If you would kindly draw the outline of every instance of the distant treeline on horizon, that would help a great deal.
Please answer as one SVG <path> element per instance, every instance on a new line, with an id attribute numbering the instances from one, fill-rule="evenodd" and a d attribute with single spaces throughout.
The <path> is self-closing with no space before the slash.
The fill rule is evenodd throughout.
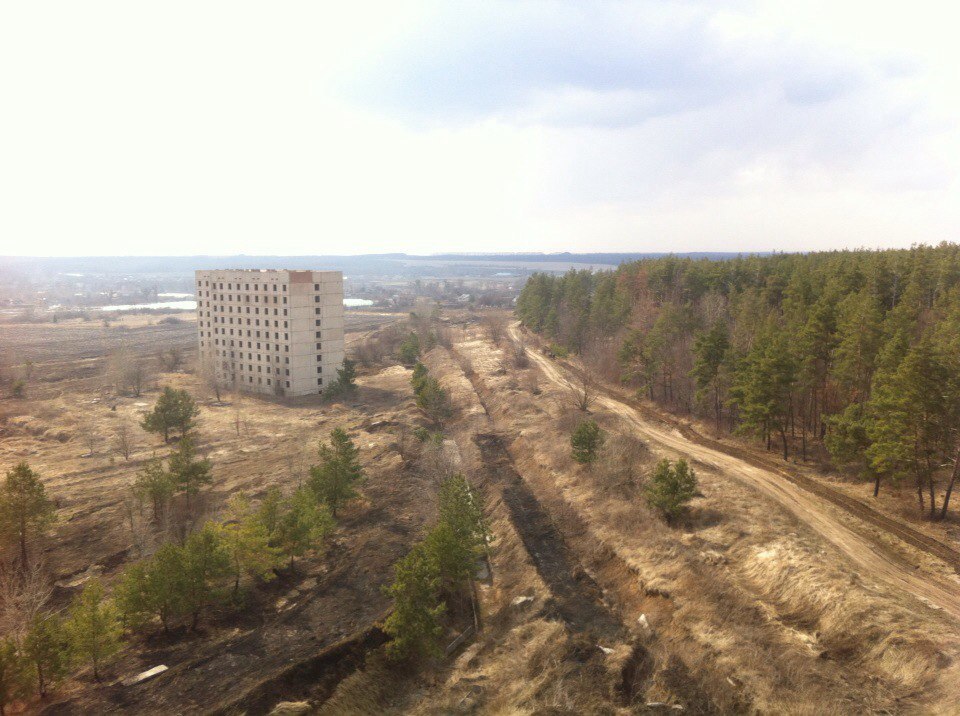
<path id="1" fill-rule="evenodd" d="M 409 262 L 428 261 L 501 263 L 520 264 L 543 264 L 547 263 L 601 265 L 614 267 L 625 262 L 673 255 L 696 259 L 726 260 L 749 254 L 730 252 L 700 252 L 678 253 L 665 252 L 575 253 L 532 253 L 449 253 L 429 255 L 419 255 L 399 253 L 352 255 L 255 256 L 247 255 L 219 256 L 146 256 L 0 257 L 0 269 L 47 273 L 54 272 L 115 273 L 184 273 L 199 269 L 334 269 L 352 272 L 397 273 Z M 750 252 L 749 255 L 765 255 L 770 252 Z"/>

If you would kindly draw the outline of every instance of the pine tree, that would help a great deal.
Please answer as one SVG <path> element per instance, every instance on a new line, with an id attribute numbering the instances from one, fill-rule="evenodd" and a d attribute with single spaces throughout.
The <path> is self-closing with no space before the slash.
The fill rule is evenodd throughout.
<path id="1" fill-rule="evenodd" d="M 948 394 L 952 383 L 949 371 L 930 340 L 925 337 L 908 350 L 902 361 L 893 369 L 888 367 L 877 375 L 868 409 L 870 417 L 867 433 L 871 443 L 866 452 L 872 470 L 896 480 L 911 474 L 915 480 L 920 510 L 924 511 L 924 489 L 928 490 L 930 517 L 936 517 L 935 474 L 941 464 L 953 457 L 953 426 L 955 415 L 955 397 Z"/>
<path id="2" fill-rule="evenodd" d="M 429 376 L 424 379 L 416 393 L 416 404 L 435 423 L 442 425 L 452 414 L 452 406 L 449 396 L 436 379 Z"/>
<path id="3" fill-rule="evenodd" d="M 0 492 L 0 537 L 5 543 L 14 544 L 19 548 L 21 573 L 26 573 L 30 567 L 28 544 L 31 540 L 46 533 L 55 520 L 55 510 L 37 473 L 32 470 L 26 462 L 21 462 L 8 472 Z"/>
<path id="4" fill-rule="evenodd" d="M 0 637 L 0 716 L 6 716 L 6 706 L 23 694 L 25 690 L 24 686 L 25 682 L 24 663 L 17 649 L 16 644 L 12 638 Z"/>
<path id="5" fill-rule="evenodd" d="M 789 454 L 787 433 L 793 413 L 793 390 L 797 375 L 797 366 L 792 354 L 788 336 L 784 333 L 769 329 L 756 340 L 756 344 L 738 368 L 731 397 L 740 409 L 741 431 L 759 435 L 765 438 L 769 446 L 771 436 L 774 431 L 780 435 L 784 460 Z"/>
<path id="6" fill-rule="evenodd" d="M 48 687 L 56 683 L 66 673 L 68 645 L 64 635 L 62 621 L 55 615 L 38 614 L 34 616 L 23 642 L 23 658 L 25 663 L 36 672 L 38 694 L 42 697 L 46 695 Z"/>
<path id="7" fill-rule="evenodd" d="M 230 556 L 221 540 L 219 531 L 213 524 L 207 524 L 199 531 L 189 535 L 182 549 L 183 555 L 183 609 L 191 618 L 191 630 L 196 631 L 201 613 L 220 597 L 220 585 L 230 574 Z"/>
<path id="8" fill-rule="evenodd" d="M 320 465 L 311 466 L 308 484 L 318 500 L 329 508 L 332 515 L 336 516 L 337 512 L 344 504 L 358 496 L 357 486 L 363 481 L 364 475 L 359 460 L 359 452 L 344 430 L 337 428 L 332 431 L 329 445 L 321 442 L 318 449 L 320 460 Z"/>
<path id="9" fill-rule="evenodd" d="M 115 601 L 124 621 L 130 628 L 139 629 L 156 616 L 164 631 L 168 632 L 172 620 L 183 615 L 186 567 L 183 548 L 173 544 L 166 544 L 161 546 L 151 558 L 129 566 L 122 574 L 115 591 Z"/>
<path id="10" fill-rule="evenodd" d="M 708 331 L 699 335 L 694 344 L 695 359 L 692 374 L 696 382 L 698 400 L 702 399 L 709 394 L 713 405 L 716 428 L 719 432 L 721 427 L 724 397 L 724 380 L 730 347 L 728 326 L 723 319 L 717 319 Z"/>
<path id="11" fill-rule="evenodd" d="M 571 437 L 572 456 L 575 461 L 582 464 L 590 463 L 596 460 L 600 448 L 604 441 L 603 431 L 594 420 L 583 420 L 576 427 Z"/>
<path id="12" fill-rule="evenodd" d="M 68 620 L 65 627 L 74 657 L 79 663 L 88 663 L 92 668 L 94 677 L 98 682 L 101 677 L 100 669 L 108 663 L 120 648 L 121 627 L 117 611 L 113 603 L 107 600 L 102 584 L 98 581 L 92 579 L 86 586 L 70 607 Z"/>
<path id="13" fill-rule="evenodd" d="M 354 361 L 349 359 L 344 359 L 342 366 L 337 369 L 337 380 L 343 390 L 348 391 L 355 390 L 357 386 L 355 381 L 356 375 L 356 365 Z"/>
<path id="14" fill-rule="evenodd" d="M 330 383 L 324 391 L 324 396 L 329 399 L 341 396 L 355 391 L 357 387 L 355 382 L 356 372 L 355 363 L 349 359 L 345 359 L 341 368 L 337 368 L 337 378 Z"/>
<path id="15" fill-rule="evenodd" d="M 439 510 L 440 522 L 449 524 L 457 536 L 473 550 L 481 550 L 485 547 L 489 532 L 480 502 L 463 473 L 456 473 L 442 481 L 439 490 Z"/>
<path id="16" fill-rule="evenodd" d="M 196 496 L 205 487 L 212 483 L 211 464 L 209 460 L 203 459 L 196 459 L 196 452 L 193 440 L 190 436 L 184 436 L 180 441 L 177 450 L 170 455 L 168 462 L 168 468 L 174 489 L 191 497 Z"/>
<path id="17" fill-rule="evenodd" d="M 255 520 L 265 531 L 272 545 L 275 541 L 283 511 L 283 499 L 281 491 L 278 487 L 274 486 L 268 489 L 259 507 L 255 513 Z"/>
<path id="18" fill-rule="evenodd" d="M 440 520 L 424 540 L 424 546 L 437 568 L 443 590 L 448 594 L 452 594 L 469 582 L 476 572 L 478 560 L 486 544 L 487 531 L 481 508 L 477 503 L 466 479 L 462 474 L 455 474 L 443 480 L 439 493 L 439 506 Z"/>
<path id="19" fill-rule="evenodd" d="M 139 499 L 149 501 L 151 505 L 154 521 L 161 522 L 165 517 L 170 500 L 174 493 L 176 485 L 173 477 L 170 472 L 165 469 L 162 461 L 155 457 L 147 461 L 138 474 L 133 486 L 134 493 Z"/>
<path id="20" fill-rule="evenodd" d="M 199 409 L 192 398 L 186 390 L 178 390 L 166 385 L 152 411 L 145 416 L 140 425 L 148 432 L 163 433 L 164 442 L 169 442 L 169 435 L 171 430 L 176 430 L 183 436 L 196 425 L 194 420 L 199 414 Z"/>
<path id="21" fill-rule="evenodd" d="M 645 487 L 645 493 L 647 504 L 653 509 L 660 513 L 668 523 L 678 517 L 686 504 L 697 495 L 697 482 L 695 474 L 684 459 L 680 459 L 674 464 L 665 459 L 658 462 L 653 473 Z"/>
<path id="22" fill-rule="evenodd" d="M 419 357 L 421 352 L 421 345 L 419 336 L 411 331 L 398 348 L 398 359 L 405 365 L 413 365 Z"/>
<path id="23" fill-rule="evenodd" d="M 428 377 L 428 369 L 423 363 L 418 361 L 414 366 L 411 378 L 411 384 L 415 394 L 421 390 L 424 383 Z"/>
<path id="24" fill-rule="evenodd" d="M 414 548 L 394 566 L 395 575 L 393 582 L 384 592 L 394 600 L 394 608 L 384 624 L 384 631 L 392 638 L 387 647 L 388 657 L 396 660 L 424 656 L 436 656 L 440 654 L 439 643 L 443 630 L 440 620 L 445 610 L 445 605 L 438 600 L 441 583 L 440 571 L 435 559 L 425 545 L 421 543 Z"/>
<path id="25" fill-rule="evenodd" d="M 231 497 L 228 502 L 224 521 L 219 527 L 224 548 L 229 557 L 234 596 L 238 594 L 241 578 L 245 575 L 258 579 L 270 580 L 274 577 L 273 569 L 277 562 L 277 550 L 270 546 L 270 533 L 267 526 L 258 518 L 251 505 L 249 498 L 242 492 Z"/>
<path id="26" fill-rule="evenodd" d="M 827 419 L 828 430 L 824 442 L 835 464 L 841 466 L 856 465 L 864 475 L 874 481 L 874 497 L 880 493 L 881 473 L 874 471 L 865 459 L 865 453 L 870 444 L 868 433 L 869 420 L 866 405 L 858 403 L 852 403 L 841 412 Z"/>
<path id="27" fill-rule="evenodd" d="M 290 569 L 294 567 L 294 560 L 311 550 L 320 550 L 327 536 L 333 531 L 334 521 L 327 507 L 318 503 L 314 495 L 308 489 L 302 488 L 294 493 L 286 503 L 285 507 L 277 522 L 274 543 L 282 555 L 289 559 Z"/>
<path id="28" fill-rule="evenodd" d="M 861 405 L 869 398 L 872 379 L 877 366 L 877 361 L 882 344 L 882 310 L 874 290 L 868 287 L 855 294 L 851 294 L 840 303 L 836 327 L 838 342 L 833 355 L 833 375 L 845 390 L 848 399 Z"/>

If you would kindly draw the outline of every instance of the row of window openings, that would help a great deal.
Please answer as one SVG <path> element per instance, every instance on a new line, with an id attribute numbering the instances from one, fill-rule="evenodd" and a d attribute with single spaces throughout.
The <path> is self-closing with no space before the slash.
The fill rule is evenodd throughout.
<path id="1" fill-rule="evenodd" d="M 209 296 L 206 297 L 210 303 L 221 302 L 230 302 L 234 301 L 233 295 L 224 295 L 222 294 L 218 297 L 215 293 L 211 300 Z M 250 303 L 250 295 L 242 296 L 239 293 L 236 298 L 236 302 L 241 302 Z M 259 303 L 260 295 L 253 295 L 254 303 Z M 198 297 L 198 304 L 202 305 L 203 303 L 202 297 Z M 278 303 L 277 296 L 273 296 L 273 302 L 274 304 Z M 264 303 L 268 303 L 269 296 L 264 296 Z M 284 295 L 282 303 L 287 304 L 287 297 Z"/>
<path id="2" fill-rule="evenodd" d="M 213 316 L 213 320 L 216 322 L 228 322 L 222 317 Z M 321 315 L 321 308 L 318 306 L 315 310 L 315 315 Z M 211 317 L 210 311 L 206 311 L 206 315 L 207 319 Z M 287 309 L 283 309 L 283 315 L 288 316 Z M 259 308 L 255 308 L 255 315 L 259 315 Z M 265 309 L 264 315 L 269 315 L 269 309 Z M 278 315 L 278 309 L 274 309 L 274 316 Z M 229 316 L 229 323 L 233 324 L 233 318 Z M 320 325 L 320 319 L 316 319 L 316 325 Z M 250 313 L 249 307 L 247 307 L 246 314 Z M 250 325 L 250 320 L 248 317 L 247 321 L 247 325 Z M 214 307 L 214 312 L 217 312 L 217 307 Z M 259 326 L 259 319 L 256 319 Z M 199 315 L 203 315 L 202 310 Z M 229 312 L 232 312 L 232 306 Z M 275 320 L 275 325 L 278 323 Z M 286 321 L 284 325 L 286 328 Z M 243 319 L 238 319 L 239 321 Z"/>
<path id="3" fill-rule="evenodd" d="M 225 323 L 227 322 L 226 317 L 213 316 L 214 321 L 217 321 Z M 205 316 L 209 318 L 211 317 L 211 313 L 209 310 L 205 313 L 201 310 L 198 315 Z M 269 309 L 265 309 L 263 315 L 266 316 L 270 315 Z M 273 315 L 276 316 L 280 315 L 278 309 L 274 309 Z M 255 315 L 260 315 L 259 308 L 255 309 Z M 287 309 L 283 309 L 283 315 L 287 317 Z M 249 307 L 247 307 L 246 313 L 250 314 Z M 214 314 L 218 309 L 214 306 Z M 230 317 L 230 323 L 234 322 L 233 321 L 232 317 Z M 250 319 L 248 317 L 247 322 L 249 326 Z M 238 318 L 238 322 L 242 322 L 242 319 Z M 238 309 L 237 313 L 242 313 Z M 232 313 L 232 310 L 228 312 Z"/>
<path id="4" fill-rule="evenodd" d="M 218 354 L 225 358 L 227 357 L 227 352 L 226 348 L 221 349 Z M 322 362 L 322 354 L 319 353 L 315 356 L 318 362 Z M 257 361 L 264 361 L 262 354 L 257 353 Z M 229 351 L 229 356 L 231 359 L 235 357 L 235 351 Z M 247 356 L 248 360 L 253 360 L 253 354 L 248 352 Z M 267 355 L 265 360 L 267 362 L 271 362 L 271 356 Z M 289 357 L 284 357 L 284 362 L 289 365 Z M 321 349 L 321 343 L 316 344 L 318 352 Z M 275 362 L 279 362 L 279 356 L 275 356 Z M 258 351 L 260 348 L 260 344 L 257 344 Z M 240 358 L 242 359 L 243 355 L 241 351 Z M 236 347 L 232 344 L 231 342 L 231 347 Z M 269 349 L 269 344 L 266 348 Z"/>
<path id="5" fill-rule="evenodd" d="M 219 331 L 219 327 L 214 327 L 212 335 L 227 335 L 227 328 L 222 332 Z M 243 336 L 243 329 L 238 329 L 238 331 L 235 335 L 233 327 L 229 331 L 229 335 Z M 322 331 L 315 331 L 315 338 L 322 338 Z M 251 329 L 247 329 L 247 338 L 253 337 Z M 289 333 L 284 332 L 284 341 L 289 340 Z M 263 338 L 269 338 L 269 331 L 263 331 L 264 335 Z M 274 333 L 275 340 L 279 340 L 279 332 Z M 257 338 L 261 337 L 261 331 L 255 331 Z M 206 328 L 210 329 L 210 325 L 208 322 Z M 205 335 L 201 329 L 200 336 Z M 320 325 L 319 320 L 316 325 Z M 211 335 L 208 330 L 207 335 Z M 284 326 L 286 329 L 286 321 Z"/>
<path id="6" fill-rule="evenodd" d="M 218 288 L 216 281 L 215 280 L 213 287 L 215 289 L 219 288 L 220 290 L 224 290 L 224 285 L 221 281 Z M 279 284 L 272 284 L 272 290 L 277 292 Z M 227 283 L 227 290 L 233 290 L 233 283 Z M 254 284 L 254 291 L 260 290 L 259 284 Z M 206 288 L 210 286 L 210 281 L 206 279 L 205 284 Z M 245 290 L 250 290 L 250 283 L 245 284 Z M 263 287 L 264 292 L 265 291 L 269 290 L 266 283 Z M 283 284 L 283 291 L 287 291 L 287 286 Z M 237 282 L 237 290 L 240 290 L 240 284 Z M 202 287 L 200 281 L 198 281 L 198 288 Z"/>
<path id="7" fill-rule="evenodd" d="M 209 313 L 205 316 L 212 319 L 214 323 L 229 323 L 232 327 L 233 323 L 233 316 L 211 316 Z M 280 321 L 276 320 L 273 322 L 274 328 L 280 328 Z M 271 323 L 269 318 L 263 322 L 264 327 L 268 327 Z M 237 325 L 240 326 L 244 325 L 242 318 L 237 318 Z M 260 324 L 260 318 L 254 318 L 255 323 L 252 325 L 259 326 Z M 283 321 L 283 328 L 287 328 L 287 321 Z M 248 317 L 246 325 L 250 326 L 250 320 Z M 286 315 L 286 311 L 284 311 L 284 315 Z"/>
<path id="8" fill-rule="evenodd" d="M 241 339 L 238 346 L 232 339 L 230 342 L 230 347 L 243 347 L 243 342 Z M 322 343 L 320 342 L 315 343 L 317 352 L 322 350 Z M 270 343 L 265 343 L 262 349 L 265 350 L 270 350 Z M 279 344 L 275 344 L 274 350 L 278 352 L 282 349 Z M 253 348 L 253 341 L 247 341 L 247 348 Z M 219 338 L 215 338 L 214 343 L 215 346 L 220 346 Z M 261 343 L 257 341 L 256 346 L 256 350 L 261 350 Z M 284 352 L 289 352 L 289 346 L 283 346 Z M 222 345 L 226 347 L 226 338 Z"/>
<path id="9" fill-rule="evenodd" d="M 254 331 L 247 329 L 246 336 L 249 338 L 253 337 L 261 338 L 261 330 Z M 207 335 L 220 335 L 219 327 L 214 327 L 212 333 L 208 330 Z M 234 335 L 243 336 L 243 329 L 239 329 L 238 333 L 234 334 L 234 329 L 231 328 L 229 333 L 232 337 Z M 322 331 L 315 331 L 315 338 L 322 338 Z M 270 331 L 262 331 L 264 338 L 269 339 Z M 284 341 L 289 340 L 289 333 L 284 332 Z M 274 338 L 279 341 L 279 332 L 274 332 Z M 200 329 L 199 334 L 202 338 L 204 331 Z M 210 324 L 206 323 L 206 328 L 210 329 Z M 225 328 L 223 335 L 227 335 Z M 255 336 L 251 335 L 255 332 Z"/>
<path id="10" fill-rule="evenodd" d="M 323 386 L 323 378 L 317 378 L 317 386 Z M 266 378 L 266 385 L 269 386 L 273 383 L 271 378 Z M 263 385 L 263 380 L 262 376 L 257 378 L 257 383 Z M 290 381 L 289 380 L 285 381 L 285 388 L 290 388 Z M 252 384 L 254 376 L 249 376 L 249 383 Z"/>
<path id="11" fill-rule="evenodd" d="M 314 291 L 320 291 L 320 283 L 314 283 Z M 257 291 L 261 290 L 259 284 L 253 284 L 253 290 Z M 233 284 L 228 282 L 227 285 L 227 290 L 233 290 Z M 250 284 L 246 283 L 243 290 L 248 291 L 250 290 Z M 278 284 L 272 284 L 272 290 L 276 293 Z M 204 285 L 209 288 L 210 286 L 210 280 L 205 280 Z M 220 281 L 219 286 L 220 291 L 224 289 L 224 284 Z M 287 285 L 283 284 L 282 288 L 283 292 L 287 291 Z M 218 287 L 215 281 L 213 287 L 216 291 Z M 265 291 L 269 290 L 265 284 L 262 289 Z M 198 289 L 201 289 L 201 282 L 198 280 Z M 240 289 L 240 285 L 239 282 L 236 286 L 238 291 Z M 209 295 L 209 291 L 207 291 L 207 295 Z"/>
<path id="12" fill-rule="evenodd" d="M 324 379 L 321 378 L 317 379 L 317 386 L 323 386 L 323 380 Z M 269 386 L 271 385 L 271 379 L 267 377 L 266 381 L 266 385 Z M 290 381 L 285 381 L 285 387 L 290 389 Z M 263 384 L 263 379 L 258 377 L 258 384 Z M 249 383 L 252 384 L 253 382 L 253 376 L 249 376 Z"/>
<path id="13" fill-rule="evenodd" d="M 221 333 L 221 331 L 218 327 L 214 326 L 213 333 Z M 243 336 L 243 329 L 241 327 L 236 335 Z M 270 336 L 270 331 L 264 331 L 267 335 L 264 337 L 269 338 Z M 278 338 L 280 337 L 279 331 L 273 334 Z M 287 322 L 285 320 L 282 327 L 287 328 Z M 224 328 L 222 332 L 225 336 L 228 330 Z M 270 324 L 268 321 L 264 328 L 269 328 Z M 247 332 L 248 337 L 252 330 L 248 328 Z M 260 336 L 260 331 L 256 331 L 258 339 Z M 231 327 L 230 332 L 231 337 L 233 334 L 233 330 Z M 207 328 L 211 327 L 209 321 L 207 323 Z M 287 333 L 284 333 L 284 340 L 286 340 Z M 274 321 L 274 323 L 279 323 L 279 321 Z M 279 329 L 279 325 L 274 327 Z M 214 323 L 216 323 L 216 319 L 214 319 Z M 248 327 L 251 324 L 247 323 Z"/>
<path id="14" fill-rule="evenodd" d="M 211 307 L 214 312 L 227 313 L 233 313 L 233 306 L 225 306 L 218 304 L 212 304 Z M 254 315 L 260 315 L 259 307 L 254 307 Z M 204 305 L 202 301 L 198 301 L 198 309 L 202 309 Z M 269 308 L 264 308 L 264 315 L 269 315 Z M 286 317 L 288 309 L 284 308 L 282 314 Z M 247 305 L 245 313 L 250 314 L 250 307 Z M 238 305 L 236 313 L 242 313 L 239 306 Z M 278 309 L 274 309 L 274 315 L 278 315 Z"/>
<path id="15" fill-rule="evenodd" d="M 256 372 L 264 372 L 268 374 L 275 372 L 279 375 L 279 367 L 276 371 L 272 371 L 270 366 L 266 366 L 266 370 L 262 371 L 262 366 L 257 365 L 256 368 Z M 254 367 L 252 364 L 248 365 L 240 364 L 239 369 L 242 372 L 253 372 Z M 229 372 L 230 369 L 227 362 L 223 362 L 223 372 Z M 322 366 L 317 366 L 316 373 L 318 374 L 322 374 Z M 291 375 L 289 369 L 285 369 L 285 375 L 287 376 Z"/>
<path id="16" fill-rule="evenodd" d="M 322 332 L 317 330 L 315 337 L 322 338 Z M 284 333 L 284 341 L 289 340 L 289 334 Z M 213 334 L 219 336 L 219 331 L 215 327 Z M 215 345 L 220 345 L 219 338 L 215 338 Z M 247 347 L 252 347 L 252 341 L 247 341 Z M 275 340 L 279 340 L 279 333 L 275 333 Z M 284 350 L 289 352 L 289 346 L 284 345 Z M 279 351 L 281 349 L 279 344 L 277 344 L 275 350 Z M 260 338 L 260 333 L 258 330 L 255 337 Z M 321 343 L 317 343 L 317 349 L 321 349 Z M 232 339 L 231 339 L 230 346 L 236 345 Z M 270 339 L 268 331 L 264 338 Z M 200 337 L 204 335 L 204 331 L 200 331 Z M 250 331 L 247 331 L 247 337 L 250 338 Z M 269 342 L 265 348 L 269 351 Z M 234 335 L 232 328 L 229 335 Z M 242 347 L 243 343 L 241 340 L 239 345 Z M 223 344 L 226 345 L 226 337 Z M 256 347 L 260 347 L 259 341 Z M 207 336 L 211 335 L 208 331 Z M 238 335 L 242 336 L 242 332 Z"/>

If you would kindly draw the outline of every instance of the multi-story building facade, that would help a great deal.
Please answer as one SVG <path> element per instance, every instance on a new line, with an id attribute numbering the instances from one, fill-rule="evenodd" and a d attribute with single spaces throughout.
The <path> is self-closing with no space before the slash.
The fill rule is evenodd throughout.
<path id="1" fill-rule="evenodd" d="M 282 396 L 300 396 L 321 393 L 325 385 L 334 380 L 344 358 L 343 273 L 336 271 L 237 270 L 197 270 L 196 287 L 200 365 L 224 387 Z"/>

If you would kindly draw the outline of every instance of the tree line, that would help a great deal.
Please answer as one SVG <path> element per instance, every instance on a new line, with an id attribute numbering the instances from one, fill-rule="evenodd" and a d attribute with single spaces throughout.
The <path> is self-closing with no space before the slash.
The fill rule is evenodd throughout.
<path id="1" fill-rule="evenodd" d="M 439 518 L 437 524 L 394 566 L 394 580 L 383 591 L 394 600 L 394 607 L 383 628 L 390 638 L 386 648 L 388 657 L 397 660 L 441 655 L 441 639 L 445 630 L 443 619 L 452 601 L 464 601 L 464 592 L 477 572 L 478 562 L 487 545 L 488 529 L 483 516 L 482 506 L 466 478 L 459 472 L 444 478 L 439 489 Z"/>
<path id="2" fill-rule="evenodd" d="M 883 483 L 913 485 L 921 513 L 943 519 L 960 470 L 960 245 L 946 243 L 901 250 L 868 250 L 750 256 L 724 261 L 670 257 L 629 262 L 610 272 L 570 271 L 564 275 L 534 274 L 518 297 L 516 314 L 526 327 L 579 354 L 606 378 L 625 382 L 666 408 L 711 420 L 717 429 L 754 436 L 786 459 L 822 456 L 871 480 L 876 495 Z"/>

